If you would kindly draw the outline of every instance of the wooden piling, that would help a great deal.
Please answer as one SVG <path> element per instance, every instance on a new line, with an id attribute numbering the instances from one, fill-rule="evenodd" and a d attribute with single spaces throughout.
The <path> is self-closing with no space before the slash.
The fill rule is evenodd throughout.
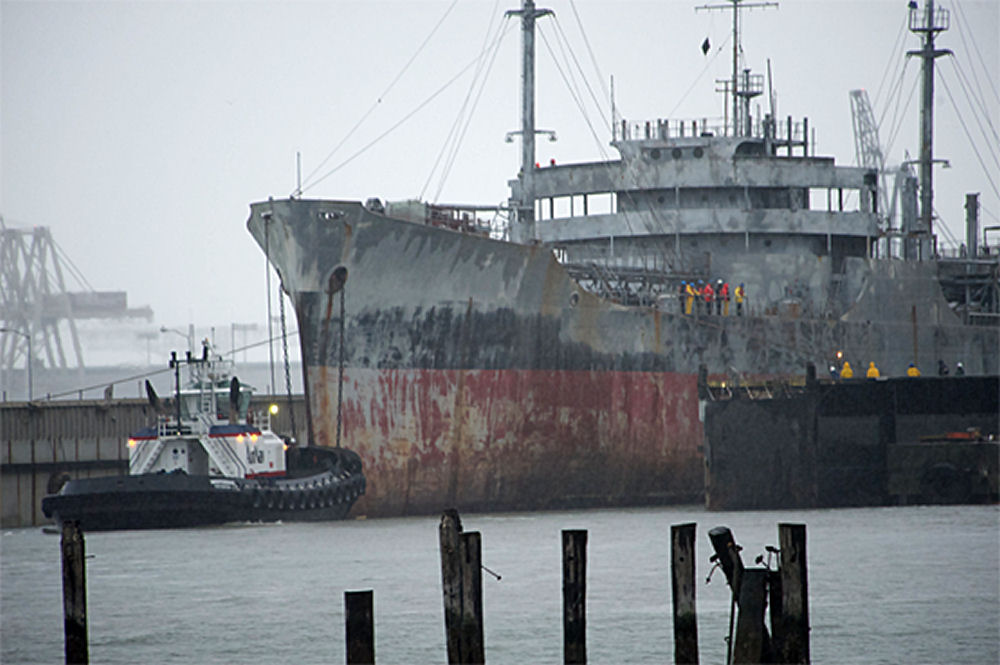
<path id="1" fill-rule="evenodd" d="M 78 522 L 68 521 L 62 524 L 61 544 L 63 589 L 64 619 L 65 659 L 66 664 L 89 664 L 89 654 L 87 620 L 85 545 L 84 537 Z"/>
<path id="2" fill-rule="evenodd" d="M 731 589 L 731 601 L 728 633 L 726 641 L 727 645 L 726 663 L 732 663 L 734 617 L 738 600 L 738 591 L 744 568 L 740 552 L 740 548 L 735 542 L 734 536 L 729 528 L 724 526 L 718 526 L 707 532 L 715 553 L 714 558 L 719 564 Z"/>
<path id="3" fill-rule="evenodd" d="M 806 664 L 810 663 L 809 634 L 807 559 L 806 557 L 806 528 L 804 524 L 779 524 L 780 571 L 781 581 L 781 616 L 780 627 L 772 625 L 773 632 L 781 631 L 779 661 L 783 663 Z"/>
<path id="4" fill-rule="evenodd" d="M 459 544 L 462 527 L 458 511 L 449 508 L 442 515 L 439 530 L 439 543 L 442 571 L 442 584 L 448 663 L 461 663 L 460 650 L 460 629 L 462 613 L 461 608 L 461 586 Z"/>
<path id="5" fill-rule="evenodd" d="M 483 616 L 482 581 L 481 536 L 478 532 L 467 532 L 460 535 L 460 556 L 462 560 L 462 598 L 461 647 L 463 663 L 478 664 L 485 663 Z"/>
<path id="6" fill-rule="evenodd" d="M 697 665 L 699 661 L 696 612 L 695 551 L 696 523 L 671 525 L 671 571 L 674 641 L 674 661 L 676 665 L 687 664 Z"/>
<path id="7" fill-rule="evenodd" d="M 481 580 L 481 541 L 478 533 L 463 533 L 460 517 L 455 509 L 447 509 L 442 515 L 439 532 L 447 653 L 449 664 L 484 662 L 483 618 Z"/>
<path id="8" fill-rule="evenodd" d="M 374 627 L 373 612 L 373 591 L 368 589 L 363 591 L 346 591 L 344 595 L 345 610 L 346 660 L 347 665 L 373 665 L 375 661 Z"/>
<path id="9" fill-rule="evenodd" d="M 708 534 L 709 538 L 728 583 L 738 598 L 738 591 L 742 574 L 744 567 L 740 553 L 740 547 L 735 543 L 735 539 L 730 529 L 724 526 L 719 526 L 710 530 Z"/>
<path id="10" fill-rule="evenodd" d="M 563 569 L 564 647 L 564 664 L 586 664 L 586 553 L 588 532 L 584 530 L 562 530 Z"/>
<path id="11" fill-rule="evenodd" d="M 767 568 L 747 568 L 743 572 L 738 594 L 739 613 L 736 625 L 736 632 L 733 649 L 733 665 L 748 664 L 757 664 L 771 661 L 765 659 L 769 641 L 764 621 Z"/>

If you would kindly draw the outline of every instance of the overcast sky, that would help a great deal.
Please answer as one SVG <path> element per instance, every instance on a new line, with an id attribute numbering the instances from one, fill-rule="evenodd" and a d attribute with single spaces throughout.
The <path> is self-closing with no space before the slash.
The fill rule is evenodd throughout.
<path id="1" fill-rule="evenodd" d="M 518 171 L 519 147 L 504 142 L 505 132 L 518 128 L 519 35 L 515 21 L 508 26 L 484 87 L 446 180 L 435 166 L 469 92 L 474 66 L 415 113 L 418 108 L 475 58 L 515 0 L 267 2 L 3 2 L 0 6 L 2 77 L 0 93 L 0 211 L 9 227 L 50 226 L 58 243 L 97 290 L 128 290 L 130 306 L 151 305 L 157 324 L 203 326 L 265 320 L 264 258 L 244 227 L 250 202 L 287 196 L 296 185 L 296 152 L 301 151 L 307 197 L 400 199 L 420 197 L 448 202 L 495 204 L 508 197 L 506 182 Z M 713 81 L 730 76 L 729 13 L 700 11 L 689 0 L 551 0 L 557 19 L 542 19 L 539 42 L 537 126 L 558 132 L 558 143 L 539 142 L 538 160 L 590 161 L 613 155 L 606 119 L 608 79 L 613 75 L 618 109 L 626 119 L 722 117 L 723 107 Z M 854 163 L 854 146 L 848 90 L 865 87 L 872 98 L 892 164 L 917 153 L 917 61 L 908 62 L 898 98 L 909 105 L 905 121 L 886 102 L 917 39 L 906 30 L 907 0 L 786 0 L 779 7 L 745 13 L 743 46 L 747 65 L 764 74 L 770 57 L 779 116 L 807 117 L 816 134 L 816 153 Z M 999 224 L 997 153 L 1000 1 L 939 2 L 952 11 L 950 28 L 937 42 L 957 55 L 940 60 L 936 156 L 950 160 L 952 168 L 936 170 L 936 209 L 955 237 L 964 239 L 964 194 L 981 191 L 984 224 Z M 598 110 L 584 87 L 589 124 L 574 103 L 545 43 L 562 58 L 558 43 L 565 36 L 603 108 Z M 963 92 L 962 76 L 988 107 L 977 119 Z M 409 115 L 410 119 L 337 171 L 322 177 Z M 992 185 L 962 129 L 963 120 L 978 142 Z M 940 80 L 944 80 L 959 107 L 959 117 Z M 706 36 L 712 45 L 707 56 L 699 49 Z M 321 168 L 321 163 L 346 136 L 347 140 Z M 994 138 L 986 147 L 981 127 Z"/>

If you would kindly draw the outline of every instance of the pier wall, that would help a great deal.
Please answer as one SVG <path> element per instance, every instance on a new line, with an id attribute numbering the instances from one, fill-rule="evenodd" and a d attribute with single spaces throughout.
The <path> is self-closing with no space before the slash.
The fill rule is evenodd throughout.
<path id="1" fill-rule="evenodd" d="M 66 479 L 126 474 L 128 470 L 127 440 L 130 434 L 155 422 L 155 413 L 145 399 L 116 399 L 112 400 L 79 400 L 0 403 L 0 528 L 36 526 L 48 522 L 41 510 L 41 500 L 46 494 L 57 491 Z M 273 401 L 280 405 L 279 413 L 272 421 L 272 428 L 279 433 L 291 433 L 286 397 L 256 396 L 253 403 L 254 410 L 262 410 Z M 300 441 L 304 441 L 305 415 L 303 398 L 299 395 L 292 398 Z"/>
<path id="2" fill-rule="evenodd" d="M 1000 422 L 998 377 L 960 377 L 896 378 L 876 381 L 860 380 L 813 384 L 802 391 L 767 399 L 727 399 L 705 402 L 706 505 L 710 509 L 784 509 L 924 503 L 997 502 Z M 979 438 L 968 437 L 970 430 L 979 430 Z"/>

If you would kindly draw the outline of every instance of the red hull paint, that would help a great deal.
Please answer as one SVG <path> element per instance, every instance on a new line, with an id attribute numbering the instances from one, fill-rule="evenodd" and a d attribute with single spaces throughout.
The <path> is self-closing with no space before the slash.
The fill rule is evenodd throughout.
<path id="1" fill-rule="evenodd" d="M 690 373 L 526 370 L 374 370 L 350 368 L 345 373 L 342 444 L 361 454 L 368 483 L 366 495 L 357 503 L 356 512 L 372 515 L 427 514 L 452 506 L 469 510 L 527 509 L 579 505 L 613 505 L 700 500 L 703 485 L 702 426 L 698 416 L 696 377 Z M 311 366 L 308 373 L 315 438 L 319 445 L 336 444 L 337 372 Z"/>

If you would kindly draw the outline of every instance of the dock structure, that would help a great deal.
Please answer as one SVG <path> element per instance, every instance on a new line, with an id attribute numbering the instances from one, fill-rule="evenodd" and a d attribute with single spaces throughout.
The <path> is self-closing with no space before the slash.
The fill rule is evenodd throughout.
<path id="1" fill-rule="evenodd" d="M 1000 422 L 1000 376 L 935 376 L 818 380 L 811 369 L 804 384 L 716 382 L 703 373 L 699 392 L 704 414 L 705 502 L 710 510 L 751 509 L 784 509 L 923 504 L 994 503 L 1000 499 Z"/>

